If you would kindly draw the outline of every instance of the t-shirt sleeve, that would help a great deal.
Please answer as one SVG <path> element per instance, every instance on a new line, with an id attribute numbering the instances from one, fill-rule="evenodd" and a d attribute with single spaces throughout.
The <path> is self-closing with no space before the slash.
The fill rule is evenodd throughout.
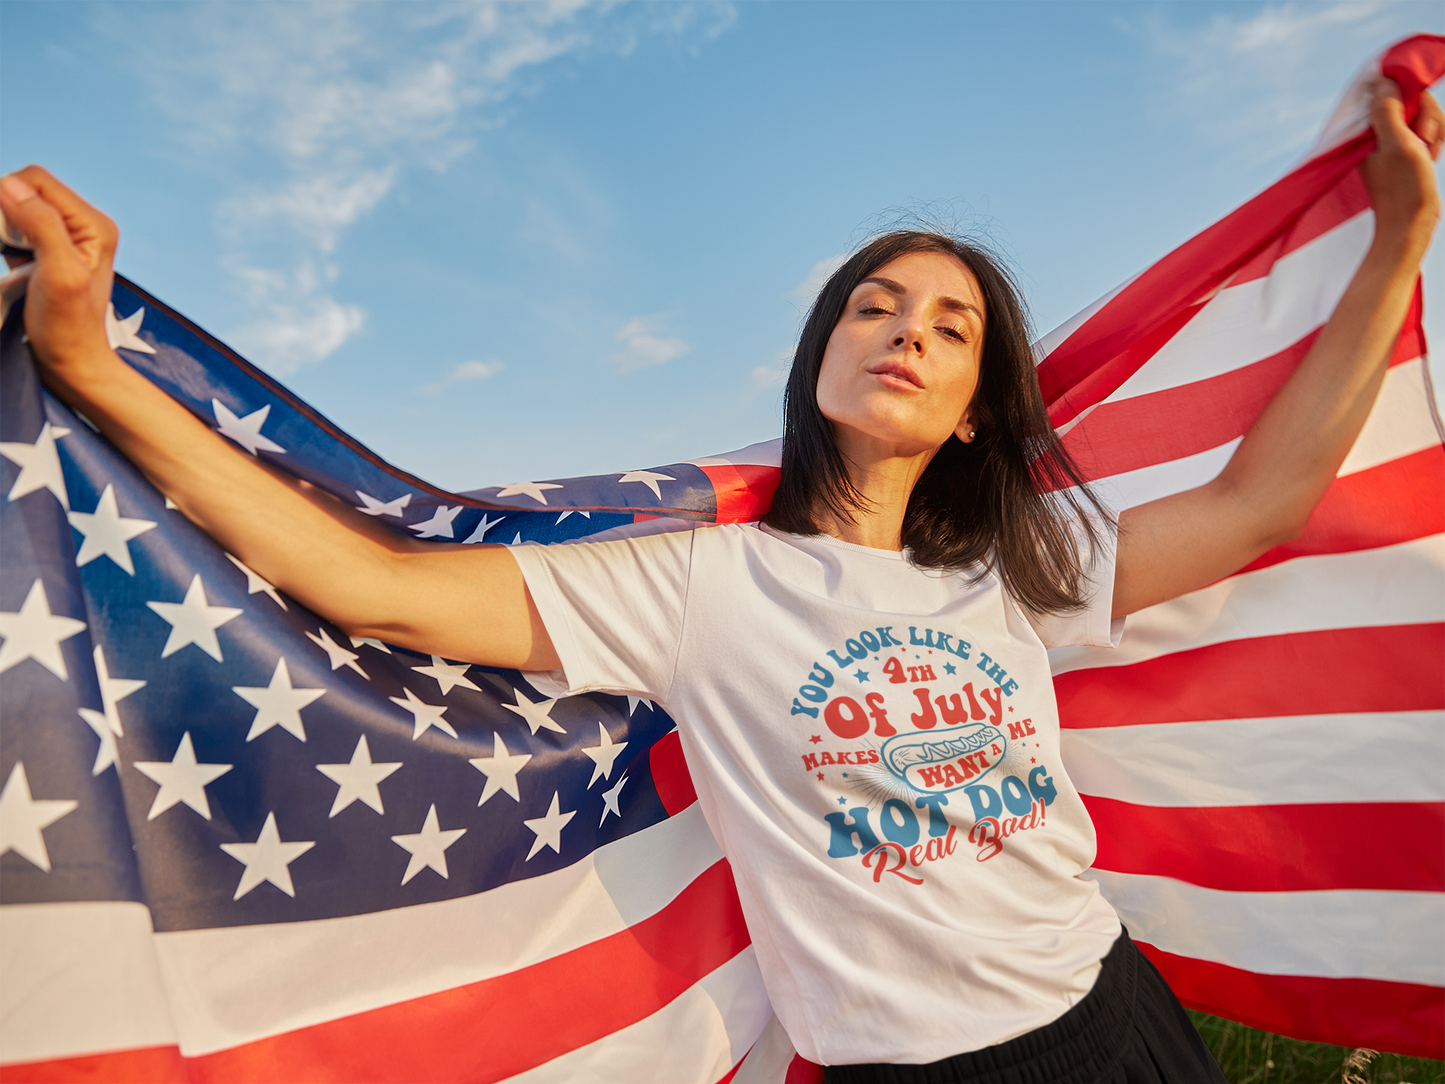
<path id="1" fill-rule="evenodd" d="M 646 536 L 567 545 L 514 547 L 512 551 L 562 664 L 562 675 L 554 675 L 569 695 L 586 692 L 629 693 L 665 701 L 672 686 L 685 615 L 694 532 L 690 529 Z"/>
<path id="2" fill-rule="evenodd" d="M 1113 647 L 1118 645 L 1124 626 L 1124 618 L 1112 619 L 1112 599 L 1114 586 L 1117 531 L 1113 522 L 1089 512 L 1089 517 L 1095 526 L 1101 543 L 1091 556 L 1088 537 L 1081 522 L 1075 520 L 1071 526 L 1084 574 L 1087 603 L 1082 610 L 1066 613 L 1040 614 L 1024 609 L 1024 614 L 1046 648 L 1076 646 Z"/>

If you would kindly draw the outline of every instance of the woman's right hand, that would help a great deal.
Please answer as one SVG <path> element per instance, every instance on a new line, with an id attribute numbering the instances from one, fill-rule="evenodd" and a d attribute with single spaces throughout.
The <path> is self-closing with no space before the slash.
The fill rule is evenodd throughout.
<path id="1" fill-rule="evenodd" d="M 43 168 L 33 165 L 0 179 L 0 206 L 8 222 L 27 236 L 34 247 L 36 267 L 29 279 L 25 309 L 26 332 L 33 352 L 45 367 L 57 370 L 108 360 L 112 354 L 106 332 L 106 314 L 110 299 L 118 231 L 113 221 L 75 194 Z"/>

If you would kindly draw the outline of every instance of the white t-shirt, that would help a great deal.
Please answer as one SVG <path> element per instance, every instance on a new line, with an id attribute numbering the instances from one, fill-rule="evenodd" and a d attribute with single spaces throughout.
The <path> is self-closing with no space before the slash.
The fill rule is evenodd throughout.
<path id="1" fill-rule="evenodd" d="M 675 718 L 703 813 L 731 865 L 762 975 L 776 1014 L 802 1056 L 820 1063 L 927 1062 L 1004 1041 L 1055 1020 L 1088 992 L 1121 924 L 1092 881 L 1078 877 L 1095 855 L 1094 827 L 1060 763 L 1057 709 L 1044 646 L 1111 643 L 1112 553 L 1095 566 L 1093 602 L 1082 614 L 1029 620 L 991 573 L 970 587 L 966 576 L 919 570 L 899 554 L 747 525 L 727 525 L 588 544 L 513 549 L 557 652 L 569 692 L 629 693 L 655 699 Z"/>

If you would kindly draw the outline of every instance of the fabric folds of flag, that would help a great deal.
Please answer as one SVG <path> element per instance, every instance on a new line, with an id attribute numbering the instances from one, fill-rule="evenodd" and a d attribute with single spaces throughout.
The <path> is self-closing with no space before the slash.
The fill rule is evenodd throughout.
<path id="1" fill-rule="evenodd" d="M 288 598 L 198 532 L 80 417 L 42 390 L 29 362 L 16 306 L 1 331 L 0 698 L 0 1080 L 813 1080 L 770 1015 L 725 861 L 700 818 L 672 723 L 654 703 L 625 697 L 548 698 L 522 673 L 463 665 L 348 636 Z M 1095 878 L 1185 1002 L 1287 1034 L 1441 1057 L 1445 977 L 1445 702 L 1445 450 L 1429 384 L 1417 303 L 1366 431 L 1303 536 L 1208 589 L 1133 617 L 1117 652 L 1060 652 L 1054 661 L 1069 767 L 1100 829 Z M 1092 479 L 1120 509 L 1206 481 L 1312 341 L 1370 242 L 1370 212 L 1354 168 L 1369 146 L 1355 89 L 1316 152 L 1286 178 L 1045 340 L 1040 371 L 1054 421 Z M 217 341 L 127 281 L 116 282 L 111 339 L 123 357 L 232 441 L 412 537 L 461 542 L 562 543 L 668 516 L 720 522 L 757 518 L 776 486 L 777 443 L 659 468 L 446 493 L 388 466 Z M 1380 59 L 1411 100 L 1445 70 L 1445 40 L 1417 36 Z"/>

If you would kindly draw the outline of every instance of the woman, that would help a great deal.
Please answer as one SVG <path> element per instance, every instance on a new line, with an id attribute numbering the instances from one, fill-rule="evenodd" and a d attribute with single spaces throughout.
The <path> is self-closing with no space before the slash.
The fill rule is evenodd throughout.
<path id="1" fill-rule="evenodd" d="M 1007 276 L 979 251 L 929 234 L 892 234 L 859 251 L 824 287 L 806 325 L 790 381 L 782 486 L 764 527 L 725 526 L 556 549 L 419 545 L 242 454 L 121 362 L 106 343 L 104 320 L 116 234 L 109 221 L 36 166 L 0 180 L 0 209 L 34 241 L 37 259 L 24 316 L 46 383 L 97 425 L 183 512 L 256 571 L 349 632 L 464 661 L 547 672 L 567 691 L 632 692 L 659 699 L 677 718 L 703 810 L 732 866 L 768 992 L 796 1047 L 839 1080 L 1221 1080 L 1184 1013 L 1082 872 L 1093 856 L 1093 828 L 1058 762 L 1058 733 L 1044 646 L 1110 642 L 1116 618 L 1215 581 L 1300 531 L 1369 413 L 1440 209 L 1433 170 L 1445 123 L 1431 98 L 1408 127 L 1397 95 L 1384 89 L 1373 107 L 1379 149 L 1362 167 L 1376 213 L 1375 241 L 1325 329 L 1214 482 L 1125 512 L 1115 528 L 1092 500 L 1060 488 L 1078 481 L 1048 426 L 1031 366 L 1026 321 Z"/>

